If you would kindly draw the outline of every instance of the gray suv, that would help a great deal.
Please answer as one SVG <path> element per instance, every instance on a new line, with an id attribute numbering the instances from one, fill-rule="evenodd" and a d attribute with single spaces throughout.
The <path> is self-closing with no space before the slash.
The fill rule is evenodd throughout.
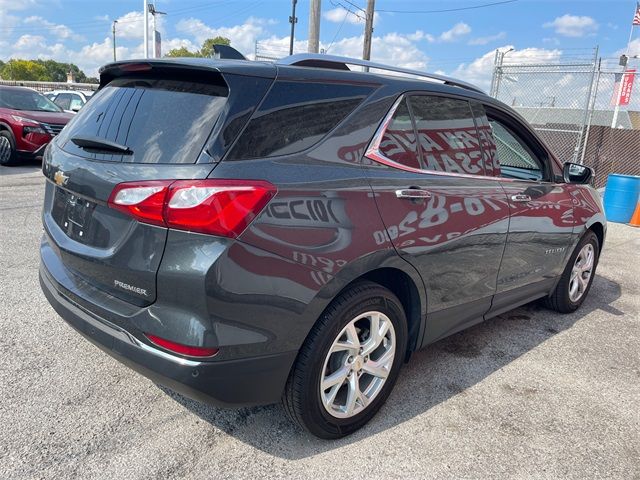
<path id="1" fill-rule="evenodd" d="M 42 167 L 46 180 L 40 277 L 44 294 L 61 317 L 93 343 L 142 374 L 189 397 L 223 407 L 283 402 L 292 419 L 320 438 L 337 438 L 352 433 L 372 418 L 390 394 L 401 367 L 416 350 L 463 329 L 538 298 L 560 312 L 577 310 L 589 291 L 605 236 L 606 223 L 598 194 L 590 185 L 592 170 L 581 165 L 560 163 L 519 115 L 471 85 L 445 77 L 333 56 L 297 55 L 276 63 L 195 59 L 127 61 L 108 64 L 101 69 L 99 91 L 47 148 Z M 352 65 L 375 68 L 378 73 L 350 70 Z"/>

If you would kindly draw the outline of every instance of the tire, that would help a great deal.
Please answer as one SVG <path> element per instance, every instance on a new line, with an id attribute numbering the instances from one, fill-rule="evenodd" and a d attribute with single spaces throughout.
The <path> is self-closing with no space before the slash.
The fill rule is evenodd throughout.
<path id="1" fill-rule="evenodd" d="M 0 131 L 0 165 L 7 166 L 13 165 L 17 160 L 17 154 L 15 144 L 15 142 L 11 133 L 5 130 Z"/>
<path id="2" fill-rule="evenodd" d="M 552 293 L 545 299 L 546 306 L 561 313 L 571 313 L 578 309 L 588 294 L 592 284 L 599 258 L 600 247 L 598 239 L 594 232 L 589 230 L 580 241 L 574 250 L 563 272 L 557 285 Z M 585 261 L 590 251 L 592 255 L 591 260 Z M 588 270 L 586 265 L 590 262 L 590 267 Z M 576 279 L 571 278 L 575 275 L 577 275 Z M 577 284 L 577 291 L 574 289 Z"/>
<path id="3" fill-rule="evenodd" d="M 335 439 L 351 434 L 363 426 L 376 414 L 391 392 L 405 356 L 407 341 L 407 320 L 401 303 L 392 292 L 375 283 L 361 282 L 339 295 L 325 311 L 311 331 L 301 349 L 288 379 L 282 401 L 285 409 L 293 421 L 316 436 L 325 439 Z M 379 335 L 371 335 L 371 325 L 378 325 Z M 321 381 L 332 387 L 322 390 Z M 361 392 L 358 396 L 351 392 Z"/>

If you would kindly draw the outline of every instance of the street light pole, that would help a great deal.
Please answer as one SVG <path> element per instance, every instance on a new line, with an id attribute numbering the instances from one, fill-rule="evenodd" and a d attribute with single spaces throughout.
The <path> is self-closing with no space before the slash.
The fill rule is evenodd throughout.
<path id="1" fill-rule="evenodd" d="M 115 63 L 116 59 L 116 24 L 119 22 L 116 20 L 114 20 L 112 26 L 113 46 L 113 60 Z"/>
<path id="2" fill-rule="evenodd" d="M 157 30 L 156 15 L 166 15 L 166 12 L 157 11 L 155 8 L 155 0 L 154 3 L 148 5 L 149 12 L 153 18 L 153 38 L 152 36 L 153 44 L 153 53 L 152 58 L 159 58 L 158 52 L 156 51 L 157 39 Z"/>
<path id="3" fill-rule="evenodd" d="M 294 45 L 294 39 L 295 25 L 297 22 L 297 18 L 295 12 L 296 12 L 296 8 L 297 0 L 292 0 L 292 13 L 290 17 L 289 18 L 289 22 L 291 23 L 290 44 L 289 51 L 289 55 L 293 55 Z"/>
<path id="4" fill-rule="evenodd" d="M 498 52 L 498 60 L 497 75 L 495 83 L 495 93 L 492 97 L 498 99 L 499 90 L 502 76 L 503 74 L 502 65 L 503 67 L 504 58 L 507 54 L 515 50 L 512 46 L 511 48 L 504 52 Z"/>
<path id="5" fill-rule="evenodd" d="M 143 0 L 143 44 L 144 42 L 143 49 L 143 58 L 149 58 L 148 43 L 148 0 Z"/>

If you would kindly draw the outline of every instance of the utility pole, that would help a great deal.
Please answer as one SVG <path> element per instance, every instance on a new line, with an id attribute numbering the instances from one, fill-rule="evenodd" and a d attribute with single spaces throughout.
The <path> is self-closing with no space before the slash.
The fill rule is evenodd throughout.
<path id="1" fill-rule="evenodd" d="M 113 60 L 115 63 L 116 59 L 116 24 L 118 23 L 117 20 L 114 20 L 112 26 L 113 46 Z"/>
<path id="2" fill-rule="evenodd" d="M 368 0 L 367 5 L 366 11 L 365 26 L 364 36 L 363 53 L 363 60 L 370 60 L 371 52 L 371 46 L 373 30 L 373 24 L 375 5 L 375 0 Z M 366 70 L 368 71 L 368 67 Z"/>
<path id="3" fill-rule="evenodd" d="M 290 45 L 289 50 L 289 55 L 293 55 L 294 45 L 294 37 L 295 25 L 297 22 L 297 18 L 295 14 L 296 8 L 297 0 L 292 0 L 292 13 L 290 17 L 289 16 L 289 21 L 291 24 Z"/>
<path id="4" fill-rule="evenodd" d="M 143 58 L 149 58 L 148 43 L 148 0 L 143 0 L 143 44 L 144 42 L 143 49 Z"/>
<path id="5" fill-rule="evenodd" d="M 166 12 L 157 11 L 155 8 L 155 0 L 154 3 L 148 5 L 148 9 L 151 14 L 153 18 L 153 47 L 153 58 L 159 58 L 161 53 L 156 50 L 157 41 L 158 41 L 157 35 L 158 35 L 157 29 L 156 15 L 166 15 Z"/>
<path id="6" fill-rule="evenodd" d="M 308 51 L 310 53 L 319 53 L 319 42 L 320 20 L 321 4 L 321 0 L 310 0 L 309 30 Z"/>

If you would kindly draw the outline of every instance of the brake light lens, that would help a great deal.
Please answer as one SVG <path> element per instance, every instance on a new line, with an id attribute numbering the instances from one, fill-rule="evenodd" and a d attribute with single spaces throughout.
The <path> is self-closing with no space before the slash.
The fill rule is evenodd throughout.
<path id="1" fill-rule="evenodd" d="M 108 201 L 109 206 L 113 208 L 121 211 L 133 217 L 142 222 L 157 225 L 166 226 L 163 214 L 166 195 L 171 181 L 148 181 L 146 182 L 129 182 L 118 184 L 112 192 Z"/>
<path id="2" fill-rule="evenodd" d="M 124 212 L 142 222 L 183 230 L 235 238 L 241 234 L 244 230 L 263 209 L 276 192 L 274 185 L 264 181 L 224 180 L 201 180 L 158 181 L 122 183 L 115 187 L 108 202 L 111 207 Z"/>
<path id="3" fill-rule="evenodd" d="M 215 348 L 191 346 L 178 343 L 158 337 L 149 333 L 145 333 L 145 336 L 154 344 L 172 352 L 193 357 L 210 357 L 216 355 L 220 349 Z"/>

